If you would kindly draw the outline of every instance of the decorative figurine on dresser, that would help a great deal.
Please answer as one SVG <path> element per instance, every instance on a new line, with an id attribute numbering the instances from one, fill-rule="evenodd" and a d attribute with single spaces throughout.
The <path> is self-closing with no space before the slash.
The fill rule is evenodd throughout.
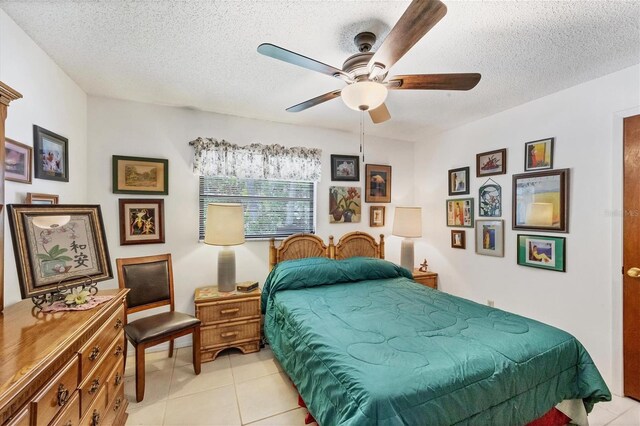
<path id="1" fill-rule="evenodd" d="M 108 290 L 97 293 L 96 283 L 113 277 L 104 231 L 100 207 L 83 205 L 8 205 L 8 213 L 22 298 L 32 298 L 7 307 L 0 317 L 0 425 L 75 425 L 122 424 L 126 423 L 128 402 L 124 396 L 124 366 L 126 343 L 124 337 L 124 307 L 127 290 Z"/>
<path id="2" fill-rule="evenodd" d="M 220 292 L 217 286 L 209 286 L 196 289 L 194 297 L 196 317 L 201 320 L 201 361 L 205 362 L 214 360 L 221 351 L 230 348 L 238 348 L 245 354 L 259 351 L 261 338 L 261 318 L 260 303 L 261 293 L 255 282 L 250 283 L 238 283 L 239 288 L 255 288 L 247 292 L 240 290 L 229 292 Z"/>

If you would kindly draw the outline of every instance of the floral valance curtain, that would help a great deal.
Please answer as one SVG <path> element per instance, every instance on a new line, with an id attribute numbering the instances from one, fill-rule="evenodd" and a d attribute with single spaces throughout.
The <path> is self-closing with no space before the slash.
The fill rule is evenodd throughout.
<path id="1" fill-rule="evenodd" d="M 287 148 L 277 144 L 271 145 L 253 144 L 245 146 L 236 145 L 223 140 L 219 141 L 211 138 L 199 138 L 188 143 L 194 147 L 194 173 L 203 176 L 217 176 L 255 179 L 318 182 L 321 177 L 321 149 L 295 147 Z"/>

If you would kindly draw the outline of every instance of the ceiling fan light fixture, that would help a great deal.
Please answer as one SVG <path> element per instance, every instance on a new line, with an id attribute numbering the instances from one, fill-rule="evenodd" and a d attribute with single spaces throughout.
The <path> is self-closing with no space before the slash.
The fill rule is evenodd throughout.
<path id="1" fill-rule="evenodd" d="M 349 85 L 342 89 L 341 93 L 341 97 L 346 106 L 357 111 L 364 111 L 376 109 L 378 107 L 383 104 L 386 99 L 388 91 L 386 87 L 383 84 L 371 81 L 360 81 Z"/>

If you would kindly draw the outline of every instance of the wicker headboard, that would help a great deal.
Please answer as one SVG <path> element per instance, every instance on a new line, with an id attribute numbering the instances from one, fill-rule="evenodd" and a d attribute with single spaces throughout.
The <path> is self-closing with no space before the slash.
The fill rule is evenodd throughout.
<path id="1" fill-rule="evenodd" d="M 339 240 L 337 245 L 334 245 L 334 236 L 329 236 L 329 246 L 325 245 L 322 239 L 316 235 L 312 234 L 296 234 L 286 238 L 277 248 L 275 245 L 275 240 L 271 238 L 269 252 L 270 250 L 269 262 L 270 270 L 278 263 L 282 261 L 289 260 L 312 257 L 326 257 L 332 259 L 342 259 L 359 256 L 380 258 L 384 260 L 384 235 L 380 234 L 380 243 L 376 242 L 374 237 L 366 233 L 357 231 L 345 234 Z"/>

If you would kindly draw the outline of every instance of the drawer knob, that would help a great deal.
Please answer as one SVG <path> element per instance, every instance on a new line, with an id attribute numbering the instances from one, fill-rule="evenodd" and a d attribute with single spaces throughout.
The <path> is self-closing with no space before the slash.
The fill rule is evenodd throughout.
<path id="1" fill-rule="evenodd" d="M 97 359 L 100 353 L 100 349 L 97 345 L 93 347 L 88 358 L 90 359 L 88 360 L 94 361 Z"/>
<path id="2" fill-rule="evenodd" d="M 64 426 L 73 426 L 73 424 L 71 420 L 68 420 L 65 424 Z"/>
<path id="3" fill-rule="evenodd" d="M 239 312 L 240 309 L 238 308 L 234 308 L 232 309 L 224 309 L 220 311 L 222 315 L 234 314 L 235 313 Z"/>
<path id="4" fill-rule="evenodd" d="M 122 399 L 119 397 L 118 397 L 115 402 L 113 411 L 117 411 L 119 409 L 122 403 Z"/>
<path id="5" fill-rule="evenodd" d="M 225 338 L 229 337 L 233 337 L 237 335 L 239 333 L 237 332 L 224 332 L 226 333 L 221 333 L 221 337 Z"/>
<path id="6" fill-rule="evenodd" d="M 99 389 L 100 385 L 100 383 L 99 378 L 97 378 L 92 381 L 92 384 L 88 391 L 89 394 L 93 394 Z"/>
<path id="7" fill-rule="evenodd" d="M 98 426 L 100 422 L 100 413 L 96 410 L 98 409 L 94 409 L 91 419 L 91 425 L 94 426 Z"/>
<path id="8" fill-rule="evenodd" d="M 122 383 L 122 375 L 121 375 L 118 373 L 117 372 L 115 377 L 114 384 L 116 387 Z"/>
<path id="9" fill-rule="evenodd" d="M 123 353 L 123 347 L 119 345 L 118 345 L 115 350 L 114 352 L 114 356 L 118 357 L 119 356 Z"/>
<path id="10" fill-rule="evenodd" d="M 67 403 L 70 397 L 70 393 L 68 389 L 65 388 L 64 384 L 59 384 L 59 386 L 57 392 L 57 402 L 58 406 L 62 407 L 63 406 Z"/>
<path id="11" fill-rule="evenodd" d="M 114 328 L 117 330 L 121 328 L 123 324 L 122 320 L 118 318 L 115 322 Z"/>

